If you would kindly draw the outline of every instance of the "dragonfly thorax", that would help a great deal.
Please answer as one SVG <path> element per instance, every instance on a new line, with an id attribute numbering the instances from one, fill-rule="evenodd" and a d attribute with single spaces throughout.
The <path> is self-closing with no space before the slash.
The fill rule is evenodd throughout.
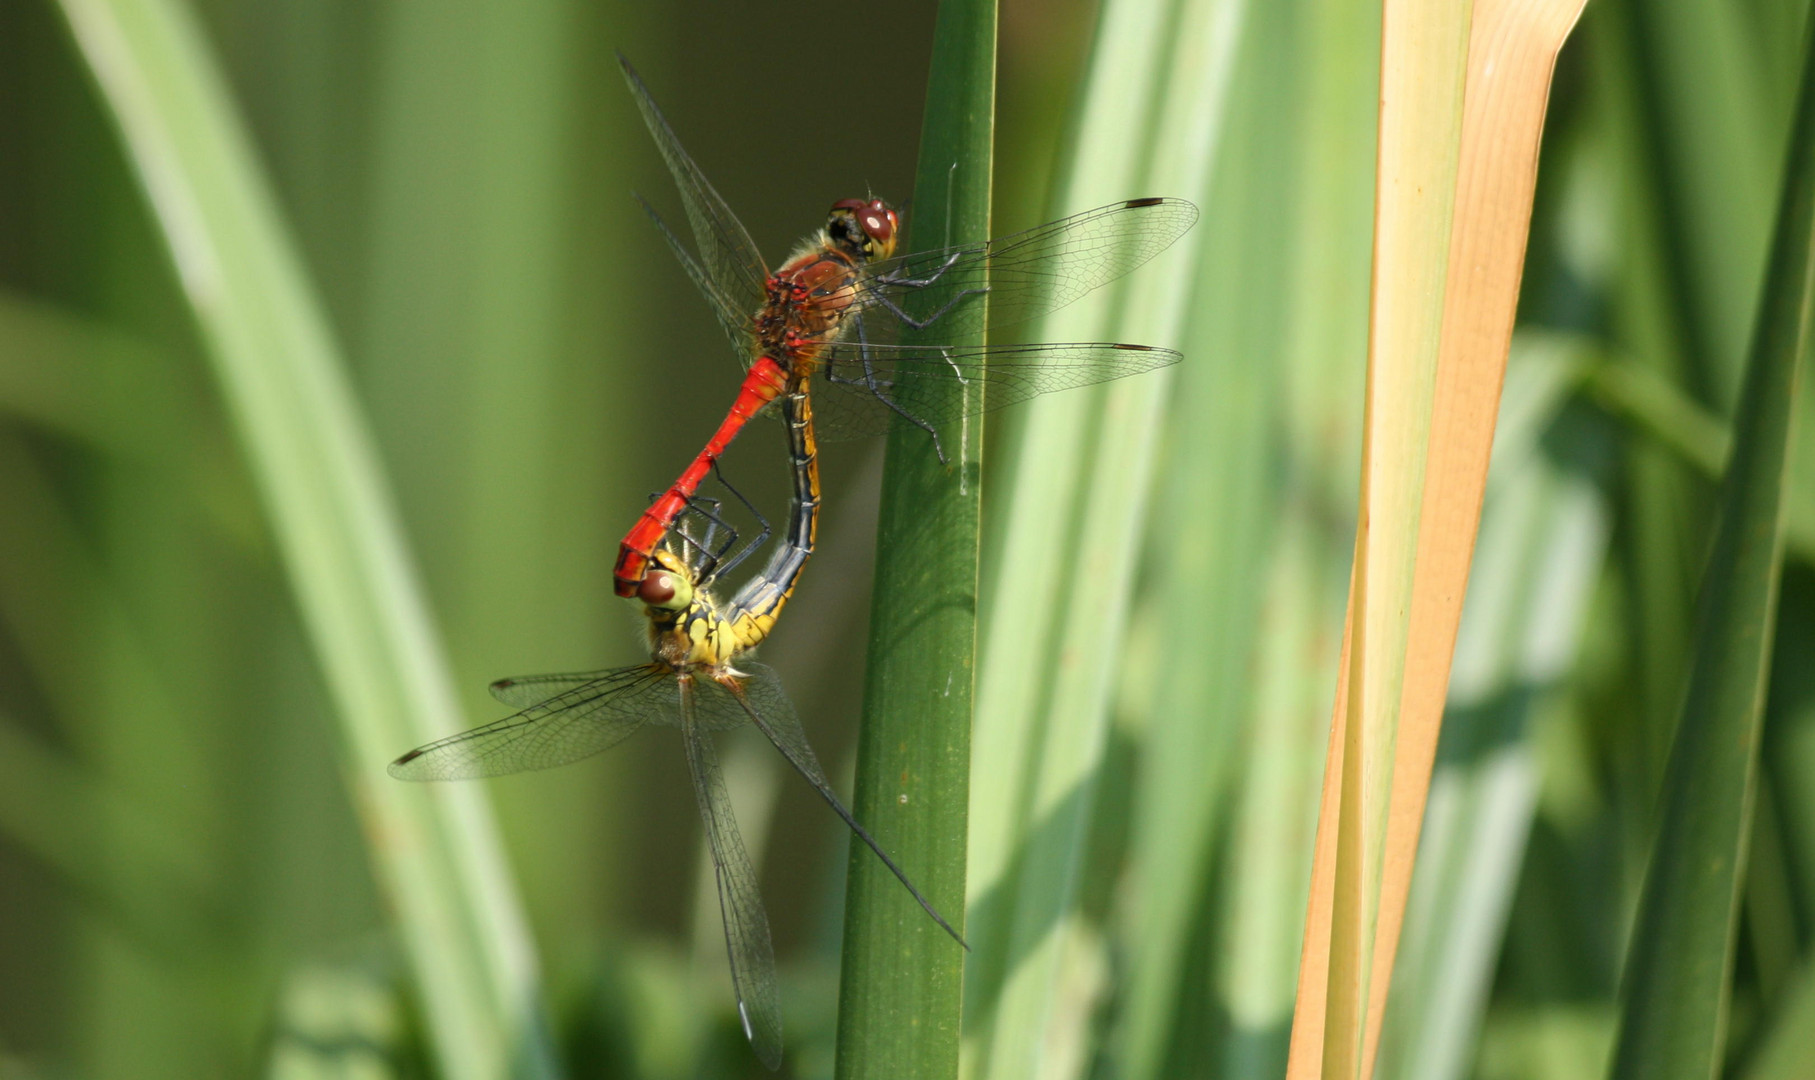
<path id="1" fill-rule="evenodd" d="M 765 303 L 754 319 L 760 349 L 788 370 L 795 370 L 797 360 L 810 368 L 814 346 L 836 339 L 841 334 L 846 317 L 858 306 L 860 278 L 867 263 L 891 256 L 895 248 L 900 223 L 896 212 L 882 200 L 847 199 L 834 204 L 826 225 L 802 243 L 767 281 Z"/>
<path id="2" fill-rule="evenodd" d="M 726 667 L 743 648 L 731 623 L 720 615 L 710 596 L 703 593 L 695 596 L 689 606 L 678 611 L 646 606 L 651 656 L 657 662 L 676 668 L 701 667 L 716 670 Z"/>
<path id="3" fill-rule="evenodd" d="M 857 296 L 858 264 L 837 249 L 811 244 L 774 274 L 767 283 L 766 303 L 755 319 L 758 340 L 763 352 L 786 365 L 800 349 L 837 338 Z"/>

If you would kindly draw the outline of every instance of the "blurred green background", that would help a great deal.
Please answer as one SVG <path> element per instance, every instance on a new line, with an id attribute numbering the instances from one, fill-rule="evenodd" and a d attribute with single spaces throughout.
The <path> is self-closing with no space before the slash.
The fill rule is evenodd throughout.
<path id="1" fill-rule="evenodd" d="M 91 75 L 55 5 L 0 0 L 0 1078 L 424 1074 L 416 1011 L 337 755 L 332 707 L 187 300 Z M 207 3 L 193 5 L 347 359 L 472 724 L 500 714 L 483 687 L 502 675 L 601 667 L 638 659 L 637 620 L 608 588 L 615 540 L 723 415 L 736 376 L 719 331 L 628 192 L 678 216 L 678 201 L 615 69 L 614 48 L 633 59 L 689 149 L 773 259 L 850 194 L 909 196 L 932 30 L 931 4 Z M 1620 963 L 1679 697 L 1712 490 L 1758 286 L 1803 38 L 1796 0 L 1594 0 L 1558 71 L 1507 401 L 1383 1056 L 1382 1075 L 1573 1078 L 1604 1074 Z M 1040 1054 L 1029 1076 L 1278 1076 L 1282 1061 L 1352 530 L 1365 335 L 1377 9 L 1355 0 L 1169 5 L 1183 27 L 1196 9 L 1226 11 L 1215 158 L 1202 191 L 1100 191 L 1079 205 L 1052 205 L 1099 13 L 1092 4 L 1011 0 L 1002 7 L 996 232 L 1117 197 L 1174 193 L 1201 203 L 1189 314 L 1176 373 L 1151 512 L 1128 532 L 1139 561 L 1126 636 L 1100 662 L 1117 687 L 1100 727 Z M 538 948 L 556 1041 L 575 1077 L 756 1075 L 736 1031 L 684 763 L 666 731 L 579 766 L 487 784 Z M 1815 1017 L 1815 533 L 1808 468 L 1792 477 L 1792 531 L 1730 1035 L 1735 1076 L 1810 1076 L 1795 1040 Z M 755 740 L 738 737 L 723 752 L 777 937 L 794 1076 L 829 1076 L 844 850 L 839 825 Z M 764 659 L 780 669 L 823 761 L 846 787 L 860 689 L 880 443 L 827 447 L 821 549 Z M 736 445 L 726 471 L 764 507 L 785 504 L 773 432 Z M 991 518 L 984 582 L 995 581 L 1008 524 Z M 967 1016 L 984 1039 L 1020 1036 L 1012 1023 Z M 1003 973 L 984 967 L 969 989 L 989 1001 Z"/>

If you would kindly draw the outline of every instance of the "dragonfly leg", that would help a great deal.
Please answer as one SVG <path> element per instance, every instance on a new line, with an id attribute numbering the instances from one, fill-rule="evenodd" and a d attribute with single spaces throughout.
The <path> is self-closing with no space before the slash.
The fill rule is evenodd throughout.
<path id="1" fill-rule="evenodd" d="M 828 381 L 852 385 L 860 385 L 902 418 L 927 432 L 931 436 L 938 459 L 942 465 L 950 464 L 944 454 L 939 434 L 931 424 L 910 412 L 891 398 L 882 383 L 876 376 L 875 368 L 868 345 L 864 321 L 860 312 L 854 320 L 859 353 L 862 358 L 863 376 L 858 379 L 840 378 L 835 371 L 828 369 L 825 374 Z"/>
<path id="2" fill-rule="evenodd" d="M 965 252 L 955 252 L 941 265 L 922 278 L 911 278 L 892 273 L 881 275 L 875 279 L 880 283 L 915 288 L 923 288 L 936 282 L 962 258 Z"/>
<path id="3" fill-rule="evenodd" d="M 834 792 L 819 763 L 792 708 L 783 697 L 771 671 L 759 669 L 755 684 L 760 697 L 754 699 L 745 684 L 736 678 L 717 678 L 718 684 L 732 696 L 748 717 L 842 820 L 894 875 L 933 920 L 967 951 L 969 947 L 961 933 L 945 918 L 876 840 L 856 819 Z"/>
<path id="4" fill-rule="evenodd" d="M 935 312 L 923 319 L 915 319 L 891 299 L 885 296 L 876 296 L 873 302 L 887 310 L 898 319 L 911 328 L 917 330 L 924 330 L 933 325 L 969 296 L 985 294 L 990 290 L 986 287 L 961 290 L 944 305 Z"/>
<path id="5" fill-rule="evenodd" d="M 952 359 L 950 349 L 941 346 L 938 350 L 941 356 L 952 370 L 955 378 L 962 384 L 968 385 L 968 380 L 962 371 Z"/>
<path id="6" fill-rule="evenodd" d="M 714 569 L 713 576 L 721 575 L 735 568 L 752 552 L 763 545 L 772 534 L 772 525 L 751 500 L 746 497 L 724 477 L 718 461 L 714 461 L 712 467 L 716 480 L 747 509 L 759 526 L 759 534 L 744 544 L 726 559 L 724 555 L 737 545 L 737 531 L 728 525 L 723 526 L 731 533 L 731 540 L 719 553 L 722 560 Z"/>
<path id="7" fill-rule="evenodd" d="M 676 518 L 663 539 L 668 548 L 681 555 L 697 578 L 700 574 L 702 566 L 714 560 L 712 550 L 718 526 L 724 524 L 719 516 L 720 500 L 701 496 L 689 496 L 684 499 L 685 508 Z M 690 526 L 697 517 L 708 521 L 704 536 L 696 536 Z M 649 502 L 653 504 L 666 496 L 667 491 L 649 494 Z"/>
<path id="8" fill-rule="evenodd" d="M 738 543 L 738 530 L 721 516 L 721 502 L 716 499 L 690 495 L 686 501 L 687 505 L 669 534 L 688 550 L 683 556 L 699 584 L 706 584 L 726 567 L 720 565 L 725 553 Z M 704 532 L 696 535 L 690 524 L 696 519 L 705 520 L 706 526 Z M 720 533 L 725 536 L 721 543 Z"/>

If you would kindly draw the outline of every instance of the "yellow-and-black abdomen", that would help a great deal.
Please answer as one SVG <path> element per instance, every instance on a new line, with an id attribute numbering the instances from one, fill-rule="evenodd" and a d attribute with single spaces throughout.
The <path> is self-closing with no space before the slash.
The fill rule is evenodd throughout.
<path id="1" fill-rule="evenodd" d="M 808 378 L 795 379 L 781 398 L 783 419 L 787 430 L 792 477 L 790 511 L 784 534 L 763 570 L 740 589 L 725 608 L 724 617 L 740 650 L 754 647 L 768 636 L 781 609 L 786 605 L 815 546 L 820 495 L 816 440 L 808 388 Z"/>

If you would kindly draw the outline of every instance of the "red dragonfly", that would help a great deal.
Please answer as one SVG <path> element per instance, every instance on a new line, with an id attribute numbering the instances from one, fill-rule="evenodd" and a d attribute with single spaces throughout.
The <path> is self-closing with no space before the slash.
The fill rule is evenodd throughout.
<path id="1" fill-rule="evenodd" d="M 700 255 L 696 259 L 646 202 L 642 203 L 710 304 L 747 371 L 736 400 L 719 428 L 673 486 L 650 505 L 623 540 L 614 570 L 615 592 L 635 596 L 661 540 L 742 426 L 795 383 L 818 372 L 821 437 L 833 439 L 879 434 L 898 420 L 927 430 L 944 460 L 935 425 L 1053 391 L 1102 382 L 1176 363 L 1181 355 L 1169 349 L 1114 343 L 1059 343 L 977 346 L 902 343 L 903 331 L 935 329 L 954 338 L 982 328 L 1010 325 L 1056 309 L 1140 266 L 1177 240 L 1198 218 L 1196 206 L 1178 198 L 1144 198 L 1115 203 L 987 242 L 895 256 L 900 222 L 896 210 L 880 199 L 835 202 L 826 225 L 771 274 L 744 228 L 683 148 L 633 69 L 620 54 L 625 79 L 682 195 Z M 956 395 L 943 392 L 953 378 L 981 391 Z"/>

